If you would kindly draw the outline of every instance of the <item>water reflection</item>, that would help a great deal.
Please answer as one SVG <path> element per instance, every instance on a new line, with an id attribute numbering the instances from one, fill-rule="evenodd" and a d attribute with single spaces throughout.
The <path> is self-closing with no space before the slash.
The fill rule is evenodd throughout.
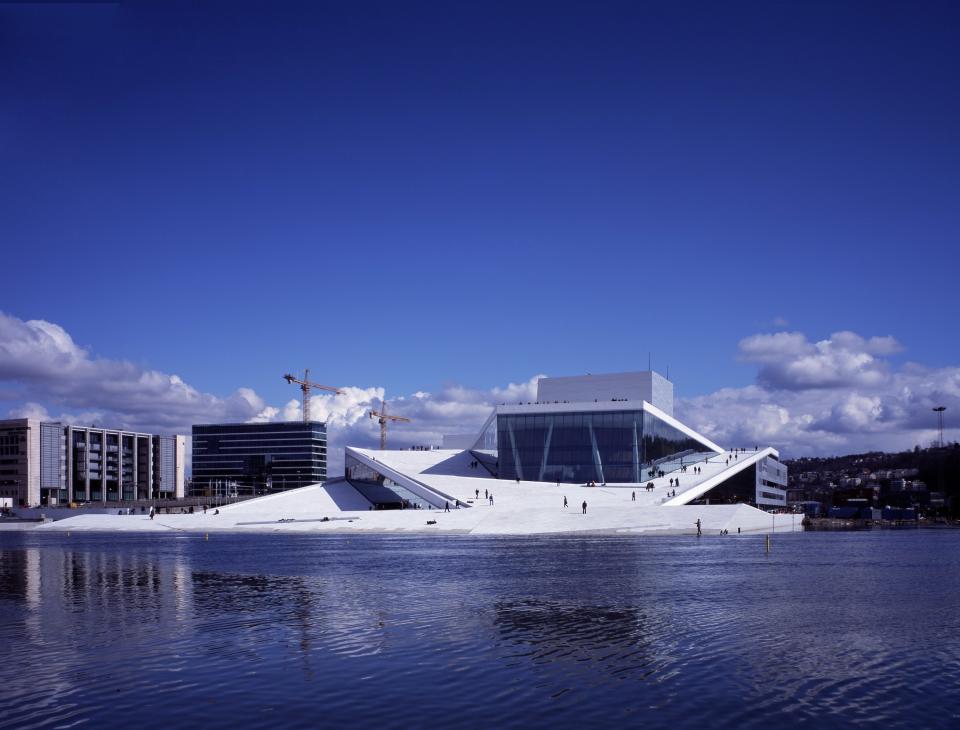
<path id="1" fill-rule="evenodd" d="M 715 724 L 745 726 L 802 721 L 828 725 L 850 720 L 946 727 L 959 721 L 960 664 L 956 642 L 943 640 L 960 630 L 960 539 L 932 546 L 918 532 L 892 543 L 833 535 L 781 539 L 769 557 L 749 541 L 562 539 L 513 540 L 353 538 L 338 539 L 244 536 L 217 539 L 0 536 L 0 656 L 17 658 L 0 665 L 0 727 L 53 726 L 86 722 L 109 728 L 135 715 L 144 728 L 203 723 L 216 728 L 336 725 L 417 726 L 428 721 L 445 726 L 666 727 L 708 715 Z"/>
<path id="2" fill-rule="evenodd" d="M 530 655 L 533 661 L 543 656 L 576 656 L 577 661 L 611 656 L 611 651 L 635 651 L 643 649 L 647 644 L 642 613 L 635 609 L 560 603 L 555 601 L 539 601 L 532 598 L 513 602 L 500 601 L 495 606 L 496 622 L 504 640 L 531 647 L 533 651 Z"/>

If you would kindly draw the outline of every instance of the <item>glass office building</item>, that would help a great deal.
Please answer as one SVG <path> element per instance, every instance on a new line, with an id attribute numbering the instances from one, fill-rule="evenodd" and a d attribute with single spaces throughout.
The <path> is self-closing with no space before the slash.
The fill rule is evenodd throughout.
<path id="1" fill-rule="evenodd" d="M 281 422 L 273 423 L 211 424 L 192 426 L 192 442 L 192 490 L 195 495 L 243 495 L 262 494 L 305 486 L 326 481 L 327 436 L 325 422 Z"/>
<path id="2" fill-rule="evenodd" d="M 713 445 L 670 423 L 646 404 L 631 403 L 630 407 L 605 408 L 605 404 L 599 403 L 587 409 L 539 408 L 533 404 L 528 408 L 516 407 L 498 410 L 495 423 L 496 435 L 495 467 L 499 478 L 572 483 L 640 483 L 651 477 L 654 470 L 673 466 L 673 462 L 693 462 L 717 451 Z M 477 448 L 478 457 L 489 466 L 491 450 Z M 482 438 L 489 445 L 493 440 L 487 431 Z"/>

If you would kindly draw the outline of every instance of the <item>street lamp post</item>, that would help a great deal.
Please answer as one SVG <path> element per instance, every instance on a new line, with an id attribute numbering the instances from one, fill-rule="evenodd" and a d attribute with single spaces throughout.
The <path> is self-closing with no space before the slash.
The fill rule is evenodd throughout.
<path id="1" fill-rule="evenodd" d="M 931 409 L 937 414 L 938 420 L 938 430 L 940 451 L 938 452 L 939 470 L 938 487 L 942 497 L 944 494 L 944 454 L 942 450 L 944 445 L 943 438 L 943 414 L 945 410 L 945 406 L 938 406 Z"/>
<path id="2" fill-rule="evenodd" d="M 944 405 L 932 408 L 933 412 L 937 413 L 938 421 L 938 432 L 939 436 L 938 441 L 938 445 L 941 449 L 944 445 L 943 440 L 943 413 L 946 409 Z"/>

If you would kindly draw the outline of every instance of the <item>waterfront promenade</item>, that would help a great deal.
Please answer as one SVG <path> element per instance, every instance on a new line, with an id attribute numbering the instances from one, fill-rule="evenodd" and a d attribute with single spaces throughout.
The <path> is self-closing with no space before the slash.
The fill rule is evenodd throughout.
<path id="1" fill-rule="evenodd" d="M 409 474 L 418 459 L 424 465 L 416 478 L 449 492 L 451 509 L 373 510 L 343 481 L 305 487 L 192 514 L 159 514 L 152 520 L 146 515 L 80 515 L 38 526 L 39 530 L 66 531 L 166 532 L 171 531 L 206 533 L 220 531 L 259 532 L 459 534 L 488 535 L 586 534 L 655 535 L 697 534 L 697 520 L 703 535 L 800 531 L 802 515 L 768 513 L 743 504 L 716 505 L 664 505 L 665 488 L 648 494 L 639 486 L 595 486 L 505 481 L 472 474 L 429 474 L 430 464 L 444 457 L 441 452 L 395 452 Z"/>

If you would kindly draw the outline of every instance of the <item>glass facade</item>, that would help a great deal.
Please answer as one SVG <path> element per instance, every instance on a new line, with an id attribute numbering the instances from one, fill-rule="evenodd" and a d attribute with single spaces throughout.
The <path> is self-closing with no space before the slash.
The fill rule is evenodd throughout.
<path id="1" fill-rule="evenodd" d="M 174 438 L 126 432 L 72 427 L 67 427 L 67 445 L 70 455 L 68 473 L 74 502 L 96 501 L 108 502 L 140 500 L 159 497 L 154 481 L 154 494 L 150 490 L 151 478 L 160 473 L 158 459 L 161 451 L 151 448 L 151 443 L 167 440 L 174 445 Z M 175 484 L 168 494 L 162 496 L 174 496 L 176 488 Z M 168 457 L 175 461 L 175 452 L 171 450 Z"/>
<path id="2" fill-rule="evenodd" d="M 393 509 L 431 509 L 431 505 L 421 498 L 379 472 L 347 454 L 345 458 L 345 476 L 348 482 L 378 510 Z"/>
<path id="3" fill-rule="evenodd" d="M 471 453 L 482 466 L 494 476 L 498 475 L 497 430 L 497 420 L 496 413 L 493 413 L 482 429 L 480 435 L 471 449 Z"/>
<path id="4" fill-rule="evenodd" d="M 170 497 L 176 490 L 175 458 L 175 449 L 176 441 L 174 437 L 154 436 L 154 471 L 153 488 L 158 497 Z"/>
<path id="5" fill-rule="evenodd" d="M 194 425 L 192 430 L 193 492 L 198 495 L 229 494 L 260 494 L 305 486 L 326 481 L 326 425 L 320 422 L 283 422 L 274 423 Z"/>
<path id="6" fill-rule="evenodd" d="M 497 469 L 499 478 L 574 483 L 598 482 L 623 483 L 639 483 L 648 478 L 650 470 L 663 464 L 711 451 L 707 446 L 645 410 L 619 410 L 590 412 L 497 414 Z"/>
<path id="7" fill-rule="evenodd" d="M 756 494 L 756 466 L 751 466 L 730 477 L 701 497 L 692 503 L 697 504 L 734 504 L 738 503 L 749 504 L 755 504 Z"/>
<path id="8" fill-rule="evenodd" d="M 122 434 L 120 439 L 121 443 L 121 471 L 120 475 L 122 496 L 123 500 L 131 500 L 135 499 L 136 495 L 133 458 L 134 454 L 134 445 L 135 437 L 132 435 Z"/>
<path id="9" fill-rule="evenodd" d="M 40 423 L 40 476 L 41 504 L 62 503 L 67 501 L 66 443 L 63 426 L 59 423 Z"/>
<path id="10" fill-rule="evenodd" d="M 12 427 L 7 426 L 0 433 L 0 497 L 10 498 L 14 506 L 18 505 L 26 499 L 26 492 L 28 452 L 28 431 L 25 420 Z"/>

